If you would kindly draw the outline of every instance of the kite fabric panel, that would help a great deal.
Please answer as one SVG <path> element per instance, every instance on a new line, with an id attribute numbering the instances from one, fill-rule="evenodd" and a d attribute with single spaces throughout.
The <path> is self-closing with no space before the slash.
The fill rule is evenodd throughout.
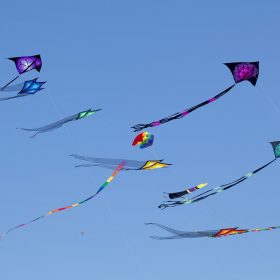
<path id="1" fill-rule="evenodd" d="M 203 183 L 201 184 L 200 184 L 194 187 L 187 189 L 183 191 L 172 193 L 168 193 L 168 195 L 170 199 L 174 199 L 179 198 L 191 193 L 204 187 L 208 185 L 208 183 Z"/>
<path id="2" fill-rule="evenodd" d="M 230 70 L 233 76 L 235 83 L 234 84 L 215 96 L 199 104 L 192 107 L 179 112 L 162 119 L 150 123 L 142 124 L 138 124 L 131 127 L 136 132 L 146 128 L 158 126 L 168 122 L 176 119 L 180 119 L 186 116 L 197 109 L 215 101 L 227 93 L 238 83 L 245 81 L 249 81 L 255 87 L 258 77 L 259 71 L 259 62 L 237 62 L 233 63 L 224 63 Z"/>
<path id="3" fill-rule="evenodd" d="M 219 229 L 214 230 L 194 231 L 193 232 L 176 230 L 166 226 L 156 223 L 146 223 L 146 225 L 153 225 L 161 228 L 167 231 L 168 232 L 173 234 L 174 235 L 165 237 L 157 236 L 150 236 L 150 238 L 158 240 L 165 240 L 176 239 L 191 238 L 208 237 L 215 238 L 233 235 L 242 234 L 252 232 L 256 232 L 272 230 L 279 229 L 280 227 L 280 226 L 274 226 L 265 228 L 243 229 L 239 229 L 238 227 Z"/>
<path id="4" fill-rule="evenodd" d="M 17 79 L 23 74 L 34 69 L 40 72 L 42 65 L 42 60 L 40 55 L 32 55 L 34 56 L 30 56 L 12 57 L 8 59 L 14 62 L 19 75 L 17 76 L 9 82 L 4 86 L 0 89 L 2 90 L 12 83 Z"/>
<path id="5" fill-rule="evenodd" d="M 135 138 L 132 144 L 132 146 L 134 146 L 139 145 L 139 146 L 141 149 L 146 148 L 152 145 L 154 141 L 154 135 L 151 134 L 147 132 L 143 132 L 139 134 L 135 137 Z"/>
<path id="6" fill-rule="evenodd" d="M 21 89 L 18 93 L 17 95 L 9 97 L 4 98 L 0 98 L 0 101 L 3 101 L 21 97 L 31 96 L 44 89 L 44 88 L 41 87 L 47 82 L 37 82 L 37 80 L 38 78 L 35 79 L 27 81 L 24 82 Z M 17 86 L 9 87 L 8 87 L 1 91 L 11 91 L 18 88 L 18 84 Z"/>
<path id="7" fill-rule="evenodd" d="M 95 194 L 79 202 L 74 203 L 70 205 L 55 209 L 50 211 L 46 214 L 38 217 L 26 223 L 13 227 L 7 231 L 3 234 L 0 235 L 0 237 L 3 237 L 13 231 L 17 229 L 28 225 L 43 218 L 45 218 L 49 216 L 50 215 L 66 210 L 79 206 L 86 202 L 87 202 L 92 199 L 100 193 L 115 177 L 123 167 L 125 164 L 125 162 L 123 162 L 119 164 L 112 174 L 100 187 Z"/>
<path id="8" fill-rule="evenodd" d="M 30 137 L 31 138 L 32 138 L 36 136 L 37 134 L 42 133 L 48 132 L 59 128 L 63 126 L 65 124 L 69 122 L 79 120 L 85 117 L 92 115 L 101 110 L 102 109 L 98 109 L 94 110 L 90 109 L 89 110 L 83 111 L 65 118 L 56 122 L 50 124 L 42 127 L 32 129 L 24 128 L 19 128 L 26 131 L 37 132 Z"/>
<path id="9" fill-rule="evenodd" d="M 176 201 L 167 201 L 163 203 L 158 206 L 160 209 L 164 209 L 168 207 L 174 207 L 185 204 L 189 204 L 201 201 L 209 197 L 217 194 L 223 191 L 227 190 L 244 181 L 265 168 L 266 167 L 273 163 L 279 156 L 280 158 L 280 141 L 273 141 L 275 142 L 270 142 L 274 151 L 275 157 L 275 158 L 266 164 L 247 174 L 229 183 L 213 188 L 193 197 L 189 199 L 185 199 Z M 170 193 L 168 198 L 172 199 L 180 197 L 184 195 L 186 195 L 191 192 L 182 191 L 184 192 L 174 193 Z M 199 189 L 199 188 L 195 189 L 193 190 L 195 191 Z M 181 196 L 181 193 L 185 193 L 183 194 Z"/>
<path id="10" fill-rule="evenodd" d="M 163 160 L 152 160 L 142 161 L 123 159 L 116 159 L 100 158 L 87 156 L 83 156 L 75 154 L 73 154 L 69 156 L 71 156 L 77 159 L 85 161 L 90 162 L 90 164 L 82 164 L 74 166 L 76 167 L 99 167 L 111 169 L 114 169 L 120 162 L 125 161 L 126 163 L 122 169 L 123 170 L 127 171 L 132 170 L 151 170 L 160 168 L 164 168 L 170 165 L 172 164 L 170 164 L 164 163 Z"/>
<path id="11" fill-rule="evenodd" d="M 39 54 L 37 55 L 30 56 L 12 57 L 8 59 L 12 61 L 13 61 L 19 74 L 22 74 L 26 72 L 30 71 L 34 69 L 40 72 L 42 65 L 42 60 L 40 55 Z"/>

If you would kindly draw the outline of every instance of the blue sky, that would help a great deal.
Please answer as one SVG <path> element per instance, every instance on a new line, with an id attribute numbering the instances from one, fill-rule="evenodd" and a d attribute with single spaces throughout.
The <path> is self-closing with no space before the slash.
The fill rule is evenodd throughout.
<path id="1" fill-rule="evenodd" d="M 279 231 L 274 231 L 215 239 L 190 239 L 167 241 L 149 240 L 148 235 L 164 233 L 155 228 L 143 226 L 145 222 L 157 222 L 182 230 L 199 230 L 238 226 L 245 228 L 279 225 L 279 210 L 278 162 L 235 188 L 197 204 L 160 211 L 156 206 L 162 202 L 164 191 L 175 191 L 207 181 L 211 187 L 231 181 L 273 159 L 273 152 L 268 142 L 280 139 L 278 120 L 280 113 L 280 100 L 277 88 L 279 77 L 279 20 L 280 4 L 276 1 L 122 1 L 10 1 L 1 3 L 1 56 L 0 71 L 3 84 L 17 73 L 7 57 L 41 53 L 43 61 L 42 73 L 30 72 L 20 79 L 40 77 L 40 81 L 47 81 L 46 89 L 35 96 L 1 103 L 1 178 L 0 231 L 4 232 L 9 228 L 45 213 L 52 209 L 78 201 L 94 193 L 111 174 L 111 170 L 90 168 L 75 169 L 76 160 L 68 156 L 73 153 L 100 157 L 138 159 L 162 159 L 173 164 L 170 168 L 148 172 L 123 172 L 94 200 L 78 208 L 58 214 L 10 234 L 0 244 L 0 278 L 6 280 L 23 279 L 75 279 L 79 278 L 104 280 L 173 279 L 187 277 L 198 280 L 206 279 L 267 278 L 275 279 L 277 274 Z M 143 151 L 130 145 L 136 134 L 129 127 L 138 123 L 153 121 L 194 105 L 216 94 L 233 83 L 232 77 L 224 62 L 260 60 L 260 75 L 256 88 L 245 82 L 238 85 L 227 95 L 215 103 L 198 110 L 187 117 L 150 130 L 155 136 L 154 146 Z M 28 134 L 15 128 L 20 127 L 36 127 L 47 124 L 90 107 L 104 109 L 97 114 L 31 140 Z"/>

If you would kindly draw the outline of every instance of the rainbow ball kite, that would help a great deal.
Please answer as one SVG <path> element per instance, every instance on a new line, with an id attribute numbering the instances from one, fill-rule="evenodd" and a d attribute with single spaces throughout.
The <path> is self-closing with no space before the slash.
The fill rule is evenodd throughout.
<path id="1" fill-rule="evenodd" d="M 139 145 L 139 146 L 141 149 L 146 148 L 152 145 L 154 140 L 154 135 L 151 134 L 147 132 L 143 132 L 141 133 L 135 137 L 134 142 L 133 140 L 132 146 L 134 146 Z"/>

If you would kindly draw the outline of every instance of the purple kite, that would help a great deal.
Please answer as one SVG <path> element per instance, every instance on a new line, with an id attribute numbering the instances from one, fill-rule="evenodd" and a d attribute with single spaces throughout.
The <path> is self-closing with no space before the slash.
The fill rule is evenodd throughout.
<path id="1" fill-rule="evenodd" d="M 42 65 L 41 55 L 34 55 L 32 56 L 12 57 L 8 59 L 11 60 L 15 63 L 15 65 L 17 70 L 19 74 L 19 75 L 2 87 L 1 90 L 5 89 L 5 88 L 16 80 L 21 75 L 25 73 L 34 69 L 40 72 Z"/>
<path id="2" fill-rule="evenodd" d="M 259 73 L 259 62 L 236 62 L 234 63 L 224 63 L 230 70 L 233 76 L 235 83 L 217 95 L 201 103 L 190 108 L 186 109 L 181 112 L 176 113 L 160 120 L 145 124 L 138 124 L 132 127 L 134 130 L 134 132 L 140 131 L 147 128 L 152 127 L 158 126 L 170 121 L 177 119 L 183 118 L 184 117 L 193 111 L 197 109 L 215 101 L 224 95 L 228 92 L 238 83 L 245 81 L 249 81 L 255 87 L 258 77 Z"/>

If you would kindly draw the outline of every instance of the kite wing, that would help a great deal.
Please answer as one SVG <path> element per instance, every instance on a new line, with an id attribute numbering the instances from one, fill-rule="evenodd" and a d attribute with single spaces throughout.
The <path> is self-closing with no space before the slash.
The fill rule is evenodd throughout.
<path id="1" fill-rule="evenodd" d="M 233 76 L 235 83 L 239 83 L 243 81 L 249 81 L 254 87 L 256 84 L 258 79 L 259 71 L 259 62 L 236 62 L 232 63 L 225 63 L 225 64 L 230 70 Z"/>
<path id="2" fill-rule="evenodd" d="M 78 113 L 63 119 L 45 126 L 37 128 L 31 129 L 25 128 L 21 128 L 22 130 L 29 131 L 36 131 L 36 133 L 35 134 L 31 136 L 31 138 L 35 137 L 37 134 L 47 132 L 61 127 L 65 124 L 69 122 L 78 120 L 91 115 L 102 109 L 100 109 L 94 110 L 90 109 L 89 110 Z"/>
<path id="3" fill-rule="evenodd" d="M 34 55 L 32 56 L 13 57 L 9 58 L 9 59 L 13 61 L 15 64 L 17 70 L 20 75 L 26 72 L 30 71 L 34 69 L 40 72 L 42 65 L 41 55 Z"/>
<path id="4" fill-rule="evenodd" d="M 164 163 L 160 160 L 156 160 L 140 161 L 124 159 L 116 159 L 100 158 L 73 154 L 69 156 L 71 156 L 77 159 L 89 162 L 92 164 L 86 164 L 78 165 L 78 167 L 98 167 L 107 168 L 111 169 L 118 165 L 120 162 L 125 161 L 126 163 L 123 168 L 123 170 L 151 170 L 166 167 L 171 164 Z"/>
<path id="5" fill-rule="evenodd" d="M 37 80 L 38 78 L 28 81 L 25 81 L 19 93 L 15 96 L 8 97 L 4 98 L 0 98 L 0 101 L 3 101 L 20 97 L 24 97 L 32 95 L 38 92 L 39 91 L 43 90 L 42 86 L 47 82 L 37 82 Z M 5 91 L 9 91 L 9 88 L 6 88 Z M 9 87 L 11 88 L 15 88 L 18 86 L 13 86 L 15 87 Z"/>
<path id="6" fill-rule="evenodd" d="M 280 141 L 273 141 L 275 142 L 270 142 L 273 148 L 274 153 L 275 157 L 276 158 L 280 157 Z"/>
<path id="7" fill-rule="evenodd" d="M 38 78 L 35 79 L 27 81 L 25 81 L 23 87 L 19 93 L 17 94 L 34 94 L 43 89 L 42 86 L 47 82 L 37 82 L 37 80 Z"/>

